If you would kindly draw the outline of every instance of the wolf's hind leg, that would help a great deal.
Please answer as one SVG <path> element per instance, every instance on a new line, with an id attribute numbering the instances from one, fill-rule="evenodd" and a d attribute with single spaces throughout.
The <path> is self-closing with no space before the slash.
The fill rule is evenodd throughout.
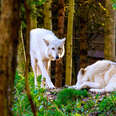
<path id="1" fill-rule="evenodd" d="M 99 88 L 100 86 L 100 84 L 96 82 L 91 82 L 87 81 L 85 82 L 82 84 L 81 84 L 79 88 L 81 89 L 84 88 L 88 87 L 91 88 Z"/>

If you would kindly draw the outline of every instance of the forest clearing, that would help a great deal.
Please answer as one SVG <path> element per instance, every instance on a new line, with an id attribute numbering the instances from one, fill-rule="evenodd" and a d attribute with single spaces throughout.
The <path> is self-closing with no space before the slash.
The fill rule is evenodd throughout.
<path id="1" fill-rule="evenodd" d="M 45 0 L 0 0 L 0 116 L 116 116 L 116 68 L 116 0 Z"/>

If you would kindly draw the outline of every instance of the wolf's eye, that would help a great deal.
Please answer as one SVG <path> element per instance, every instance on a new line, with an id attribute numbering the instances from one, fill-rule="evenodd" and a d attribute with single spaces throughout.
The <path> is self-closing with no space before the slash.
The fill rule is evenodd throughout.
<path id="1" fill-rule="evenodd" d="M 53 50 L 55 50 L 54 46 L 52 49 Z"/>
<path id="2" fill-rule="evenodd" d="M 58 50 L 59 50 L 63 49 L 59 47 Z"/>

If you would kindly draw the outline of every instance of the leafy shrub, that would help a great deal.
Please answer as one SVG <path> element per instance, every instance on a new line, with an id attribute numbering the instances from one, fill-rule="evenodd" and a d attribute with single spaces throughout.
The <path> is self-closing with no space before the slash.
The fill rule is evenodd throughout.
<path id="1" fill-rule="evenodd" d="M 40 87 L 41 79 L 41 75 L 38 79 L 37 77 L 38 81 L 38 88 L 35 89 L 34 82 L 34 75 L 31 71 L 29 74 L 29 82 L 31 93 L 33 100 L 36 105 L 38 112 L 38 116 L 64 116 L 63 112 L 61 112 L 59 108 L 53 103 L 49 101 L 48 100 L 46 96 L 45 95 L 45 89 L 41 88 Z M 33 113 L 32 113 L 30 104 L 28 100 L 28 98 L 25 91 L 25 80 L 24 76 L 20 74 L 17 71 L 16 73 L 14 85 L 14 102 L 12 112 L 13 110 L 14 116 L 33 116 Z"/>
<path id="2" fill-rule="evenodd" d="M 110 114 L 110 115 L 112 114 L 116 114 L 116 95 L 112 95 L 111 93 L 111 95 L 107 97 L 105 96 L 102 100 L 98 105 L 98 110 L 99 114 L 103 114 L 106 115 Z"/>
<path id="3" fill-rule="evenodd" d="M 88 95 L 88 94 L 86 90 L 78 90 L 70 88 L 66 89 L 68 88 L 62 90 L 58 93 L 56 101 L 58 104 L 63 104 L 64 105 L 74 102 L 72 101 L 76 101 L 77 98 L 81 98 L 89 96 Z"/>
<path id="4" fill-rule="evenodd" d="M 116 92 L 114 92 L 110 94 L 105 96 L 105 95 L 102 96 L 98 94 L 94 94 L 90 95 L 84 88 L 84 90 L 66 89 L 61 90 L 57 95 L 57 96 L 56 100 L 51 101 L 50 102 L 45 94 L 46 90 L 42 88 L 40 88 L 41 78 L 40 76 L 38 79 L 38 88 L 35 89 L 34 82 L 34 75 L 31 71 L 29 74 L 29 82 L 31 93 L 33 100 L 37 107 L 38 115 L 39 116 L 97 116 L 95 115 L 102 116 L 116 116 Z M 14 84 L 14 101 L 12 110 L 14 114 L 14 116 L 33 116 L 33 114 L 31 111 L 31 107 L 26 94 L 25 89 L 25 80 L 24 76 L 20 74 L 17 71 Z"/>
<path id="5" fill-rule="evenodd" d="M 81 104 L 81 99 L 88 96 L 89 95 L 87 91 L 85 90 L 78 90 L 69 88 L 67 89 L 68 88 L 61 90 L 58 94 L 57 96 L 56 103 L 61 110 L 66 114 L 64 115 L 72 115 L 77 112 L 80 112 L 81 108 L 79 107 L 78 109 L 79 103 Z"/>
<path id="6" fill-rule="evenodd" d="M 33 116 L 33 113 L 31 112 L 31 108 L 30 104 L 28 100 L 28 98 L 25 92 L 25 83 L 24 79 L 26 79 L 21 75 L 17 73 L 19 72 L 16 72 L 16 74 L 14 84 L 14 99 L 13 110 L 12 108 L 14 115 L 15 116 L 23 116 L 21 115 L 26 116 L 28 115 Z"/>

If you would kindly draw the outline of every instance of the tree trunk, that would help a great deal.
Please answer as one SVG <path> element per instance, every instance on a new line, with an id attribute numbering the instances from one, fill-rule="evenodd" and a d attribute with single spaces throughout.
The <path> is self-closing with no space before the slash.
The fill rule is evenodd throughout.
<path id="1" fill-rule="evenodd" d="M 58 9 L 59 7 L 58 12 L 58 35 L 61 39 L 63 37 L 64 31 L 64 0 L 59 0 L 58 3 Z M 59 59 L 61 60 L 56 61 L 56 67 L 55 82 L 55 86 L 58 87 L 62 87 L 63 72 L 64 71 L 63 68 L 63 59 Z"/>
<path id="2" fill-rule="evenodd" d="M 44 28 L 52 30 L 52 18 L 51 20 L 52 15 L 51 10 L 51 6 L 52 0 L 46 0 L 46 2 L 44 4 Z"/>
<path id="3" fill-rule="evenodd" d="M 64 9 L 64 0 L 58 0 L 58 35 L 61 39 L 63 37 L 64 31 L 64 18 L 65 14 Z"/>
<path id="4" fill-rule="evenodd" d="M 25 75 L 24 73 L 25 77 L 25 85 L 26 91 L 29 101 L 31 105 L 31 109 L 33 113 L 34 116 L 37 116 L 37 113 L 35 105 L 32 99 L 31 92 L 30 91 L 28 79 L 29 67 L 30 56 L 29 52 L 30 46 L 30 31 L 31 27 L 30 12 L 30 8 L 27 1 L 26 0 L 24 1 L 24 5 L 26 12 L 26 21 L 27 25 L 26 32 L 26 55 L 25 70 Z"/>
<path id="5" fill-rule="evenodd" d="M 87 34 L 86 36 L 87 27 L 86 23 L 81 22 L 80 36 L 80 68 L 83 68 L 81 67 L 85 68 L 87 65 L 87 51 L 88 47 L 87 42 Z"/>
<path id="6" fill-rule="evenodd" d="M 2 0 L 1 3 L 1 11 L 0 28 L 0 115 L 3 116 L 12 116 L 12 112 L 11 112 L 13 96 L 12 97 L 12 92 L 14 84 L 15 71 L 16 67 L 16 56 L 17 52 L 18 36 L 20 24 L 19 16 L 20 2 L 19 0 Z"/>
<path id="7" fill-rule="evenodd" d="M 25 63 L 26 59 L 25 61 L 26 57 L 25 59 L 25 53 L 24 42 L 22 30 L 22 26 L 21 25 L 20 32 L 20 37 L 18 47 L 17 61 L 18 66 L 17 64 L 17 71 L 22 74 L 24 74 L 24 67 Z"/>
<path id="8" fill-rule="evenodd" d="M 31 13 L 31 19 L 30 17 L 31 23 L 31 29 L 37 28 L 37 9 L 35 4 L 33 4 L 32 7 L 32 12 L 33 12 L 35 13 Z M 33 1 L 35 0 L 30 0 Z"/>
<path id="9" fill-rule="evenodd" d="M 68 16 L 68 24 L 67 33 L 66 48 L 66 85 L 71 85 L 72 75 L 72 45 L 73 31 L 73 22 L 74 8 L 74 0 L 69 0 L 69 7 L 68 11 L 69 9 Z"/>
<path id="10" fill-rule="evenodd" d="M 107 59 L 111 60 L 115 60 L 115 32 L 114 17 L 114 12 L 112 8 L 112 4 L 110 0 L 106 0 L 105 7 L 106 5 L 106 15 L 108 16 L 105 21 L 105 30 L 104 45 L 104 58 Z"/>
<path id="11" fill-rule="evenodd" d="M 44 28 L 47 29 L 52 30 L 52 13 L 51 8 L 52 0 L 46 0 L 44 4 L 44 8 L 43 12 L 44 16 Z M 50 64 L 49 70 L 48 74 L 49 73 L 50 76 L 51 74 L 51 68 L 52 66 Z"/>

